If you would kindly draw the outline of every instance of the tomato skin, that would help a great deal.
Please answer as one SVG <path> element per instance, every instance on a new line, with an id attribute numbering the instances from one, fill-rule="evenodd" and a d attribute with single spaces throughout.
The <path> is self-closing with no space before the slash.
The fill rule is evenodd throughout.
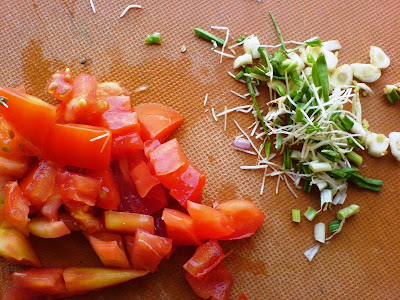
<path id="1" fill-rule="evenodd" d="M 185 272 L 185 277 L 194 292 L 198 296 L 203 299 L 209 299 L 209 298 L 217 300 L 228 300 L 234 282 L 234 278 L 232 274 L 227 270 L 225 265 L 222 260 L 218 265 L 203 277 L 200 279 L 194 277 L 187 272 Z"/>
<path id="2" fill-rule="evenodd" d="M 0 255 L 13 263 L 27 265 L 36 267 L 40 267 L 41 265 L 40 261 L 31 243 L 26 236 L 17 230 L 13 229 L 0 228 Z"/>
<path id="3" fill-rule="evenodd" d="M 36 217 L 31 219 L 28 225 L 29 232 L 36 236 L 43 238 L 58 238 L 70 234 L 71 232 L 67 227 L 63 221 L 51 221 L 44 217 Z"/>
<path id="4" fill-rule="evenodd" d="M 100 191 L 96 201 L 96 206 L 102 208 L 106 210 L 116 210 L 119 206 L 121 201 L 117 185 L 115 181 L 113 173 L 111 169 L 105 170 L 86 170 L 85 174 L 91 177 L 100 179 L 101 185 L 101 191 Z"/>
<path id="5" fill-rule="evenodd" d="M 33 96 L 20 92 L 2 87 L 0 87 L 0 96 L 8 99 L 7 104 L 8 108 L 0 104 L 0 113 L 19 134 L 34 145 L 41 151 L 46 143 L 48 133 L 55 121 L 56 117 L 56 111 L 55 107 Z"/>
<path id="6" fill-rule="evenodd" d="M 52 96 L 63 102 L 67 102 L 71 99 L 73 94 L 72 77 L 72 73 L 68 67 L 65 71 L 57 71 L 53 74 L 48 83 L 47 88 L 48 93 Z"/>
<path id="7" fill-rule="evenodd" d="M 146 161 L 142 160 L 132 166 L 130 170 L 130 174 L 131 178 L 135 184 L 137 190 L 140 196 L 140 197 L 144 198 L 149 192 L 152 188 L 160 183 L 156 176 L 152 174 L 149 164 Z"/>
<path id="8" fill-rule="evenodd" d="M 205 239 L 209 238 L 212 239 L 219 239 L 228 236 L 234 232 L 234 223 L 232 219 L 221 212 L 211 207 L 189 201 L 187 203 L 187 209 L 194 222 L 194 228 L 196 233 L 200 238 Z"/>
<path id="9" fill-rule="evenodd" d="M 128 242 L 128 251 L 133 268 L 140 269 L 148 270 L 152 272 L 156 271 L 158 266 L 164 257 L 168 255 L 172 248 L 172 240 L 168 238 L 157 236 L 140 229 L 138 229 L 134 237 L 126 236 L 125 238 Z"/>
<path id="10" fill-rule="evenodd" d="M 85 234 L 86 237 L 99 258 L 105 266 L 123 268 L 130 268 L 130 264 L 127 257 L 125 252 L 123 240 L 121 235 L 110 233 L 98 232 L 100 233 Z"/>
<path id="11" fill-rule="evenodd" d="M 47 138 L 45 148 L 43 155 L 44 158 L 64 165 L 68 165 L 83 168 L 104 170 L 108 168 L 110 163 L 111 147 L 111 135 L 110 131 L 104 128 L 86 125 L 74 124 L 54 124 L 51 129 Z"/>
<path id="12" fill-rule="evenodd" d="M 27 227 L 29 220 L 28 216 L 30 203 L 28 199 L 23 195 L 17 181 L 13 181 L 6 184 L 5 188 L 6 198 L 4 208 L 4 212 L 3 217 L 5 221 L 26 235 L 30 235 Z"/>
<path id="13" fill-rule="evenodd" d="M 106 111 L 102 116 L 103 120 L 101 124 L 104 127 L 110 129 L 110 130 L 114 136 L 126 135 L 135 132 L 140 133 L 140 124 L 138 123 L 137 114 L 136 112 L 112 112 Z"/>
<path id="14" fill-rule="evenodd" d="M 61 195 L 58 191 L 58 190 L 53 192 L 48 198 L 42 207 L 40 211 L 40 212 L 50 220 L 53 221 L 57 221 L 58 219 L 58 211 L 61 206 L 63 203 L 61 197 Z"/>
<path id="15" fill-rule="evenodd" d="M 157 176 L 161 176 L 173 173 L 181 167 L 186 164 L 188 164 L 188 160 L 184 155 L 180 146 L 176 138 L 162 144 L 149 153 L 150 161 L 154 168 L 155 172 Z"/>
<path id="16" fill-rule="evenodd" d="M 148 140 L 144 142 L 144 153 L 147 158 L 147 159 L 151 159 L 149 158 L 150 152 L 151 152 L 160 145 L 161 145 L 160 141 L 156 140 Z"/>
<path id="17" fill-rule="evenodd" d="M 106 211 L 104 214 L 105 227 L 109 230 L 121 232 L 131 233 L 135 233 L 139 229 L 144 229 L 150 233 L 154 233 L 154 219 L 152 216 L 141 214 L 125 212 L 110 211 Z"/>
<path id="18" fill-rule="evenodd" d="M 138 132 L 134 132 L 129 134 L 114 137 L 112 141 L 112 155 L 115 157 L 121 157 L 126 156 L 133 153 L 137 151 L 142 151 L 143 149 L 143 142 Z"/>
<path id="19" fill-rule="evenodd" d="M 175 245 L 197 245 L 201 244 L 201 240 L 196 234 L 194 228 L 194 222 L 192 218 L 188 215 L 182 212 L 173 209 L 165 208 L 163 211 L 162 218 L 165 223 L 168 237 L 172 239 Z"/>
<path id="20" fill-rule="evenodd" d="M 183 122 L 183 116 L 171 108 L 168 107 L 161 104 L 153 103 L 144 103 L 134 107 L 134 111 L 138 112 L 138 119 L 141 126 L 141 135 L 144 141 L 151 139 L 154 140 L 156 139 L 162 142 L 166 140 Z"/>
<path id="21" fill-rule="evenodd" d="M 253 203 L 249 201 L 243 200 L 231 200 L 219 204 L 216 208 L 219 212 L 220 211 L 227 216 L 233 219 L 235 231 L 231 235 L 221 238 L 227 240 L 239 239 L 248 237 L 252 236 L 255 232 L 262 224 L 265 218 L 264 213 Z"/>
<path id="22" fill-rule="evenodd" d="M 199 246 L 193 256 L 187 261 L 183 267 L 189 274 L 196 278 L 202 278 L 220 263 L 226 256 L 223 251 L 219 244 L 217 240 L 211 240 L 206 243 Z"/>
<path id="23" fill-rule="evenodd" d="M 57 175 L 58 169 L 54 163 L 42 160 L 28 175 L 24 177 L 20 184 L 20 187 L 23 192 L 24 196 L 28 198 L 32 205 L 38 207 L 42 207 L 48 198 L 54 191 L 57 187 L 55 181 Z"/>

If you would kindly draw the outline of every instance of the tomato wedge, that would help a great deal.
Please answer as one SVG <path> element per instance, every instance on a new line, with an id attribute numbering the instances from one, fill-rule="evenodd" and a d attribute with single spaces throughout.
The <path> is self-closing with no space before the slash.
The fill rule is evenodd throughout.
<path id="1" fill-rule="evenodd" d="M 187 203 L 187 209 L 194 222 L 194 228 L 196 233 L 200 238 L 205 239 L 209 238 L 212 239 L 219 239 L 228 236 L 234 232 L 234 223 L 232 219 L 221 212 L 211 207 L 189 201 Z"/>
<path id="2" fill-rule="evenodd" d="M 111 233 L 107 233 L 101 232 L 102 233 L 85 234 L 89 242 L 94 250 L 101 261 L 105 266 L 123 268 L 130 268 L 129 262 L 125 252 L 123 240 L 121 235 Z"/>
<path id="3" fill-rule="evenodd" d="M 58 238 L 69 234 L 72 232 L 68 228 L 63 221 L 51 221 L 44 217 L 36 217 L 31 219 L 28 225 L 29 232 L 36 236 L 43 238 Z"/>
<path id="4" fill-rule="evenodd" d="M 159 180 L 157 178 L 152 172 L 149 165 L 146 161 L 142 160 L 141 160 L 133 166 L 130 170 L 130 175 L 133 181 L 140 196 L 140 197 L 144 198 L 154 186 L 160 184 Z"/>
<path id="5" fill-rule="evenodd" d="M 0 255 L 13 263 L 27 265 L 37 267 L 41 266 L 39 259 L 33 247 L 27 237 L 18 230 L 12 229 L 0 228 Z"/>
<path id="6" fill-rule="evenodd" d="M 221 203 L 215 208 L 224 214 L 229 217 L 233 219 L 234 225 L 234 231 L 231 235 L 221 238 L 227 240 L 239 239 L 248 237 L 252 236 L 255 232 L 262 224 L 265 218 L 264 213 L 253 203 L 249 201 L 243 200 L 232 200 Z"/>
<path id="7" fill-rule="evenodd" d="M 168 107 L 161 104 L 153 103 L 146 103 L 135 106 L 134 109 L 138 114 L 138 119 L 141 126 L 141 135 L 144 141 L 151 139 L 154 140 L 156 139 L 162 142 L 166 140 L 183 122 L 183 116 L 171 108 Z"/>
<path id="8" fill-rule="evenodd" d="M 112 144 L 112 155 L 118 158 L 119 157 L 123 157 L 138 151 L 142 151 L 143 149 L 143 142 L 138 132 L 134 132 L 126 135 L 122 135 L 113 137 Z"/>
<path id="9" fill-rule="evenodd" d="M 169 254 L 172 248 L 172 240 L 169 238 L 162 237 L 155 235 L 149 233 L 143 230 L 138 229 L 136 233 L 134 238 L 130 236 L 125 237 L 127 244 L 128 251 L 133 267 L 137 269 L 141 269 L 148 270 L 153 272 L 157 270 L 158 265 L 159 265 L 163 258 Z"/>
<path id="10" fill-rule="evenodd" d="M 201 244 L 201 240 L 196 234 L 194 228 L 194 222 L 192 218 L 188 215 L 182 212 L 173 209 L 165 208 L 163 211 L 162 218 L 165 223 L 168 237 L 172 239 L 175 245 L 197 245 Z"/>
<path id="11" fill-rule="evenodd" d="M 211 297 L 216 300 L 228 300 L 233 285 L 234 279 L 233 275 L 228 271 L 223 261 L 221 261 L 218 265 L 203 277 L 200 279 L 194 277 L 187 272 L 185 272 L 185 277 L 191 287 L 197 296 L 203 299 L 208 299 Z"/>
<path id="12" fill-rule="evenodd" d="M 121 232 L 131 233 L 135 233 L 139 229 L 144 229 L 150 233 L 154 233 L 154 219 L 152 216 L 141 214 L 125 212 L 110 211 L 106 211 L 104 214 L 105 227 L 109 230 Z"/>
<path id="13" fill-rule="evenodd" d="M 45 159 L 54 161 L 64 165 L 68 165 L 83 168 L 104 170 L 109 168 L 111 148 L 111 135 L 110 131 L 104 128 L 86 125 L 72 124 L 55 124 L 51 129 L 46 140 L 45 150 L 43 156 Z"/>
<path id="14" fill-rule="evenodd" d="M 193 256 L 187 261 L 183 267 L 186 271 L 194 277 L 198 278 L 202 278 L 220 263 L 227 255 L 224 254 L 222 249 L 219 244 L 217 240 L 211 240 L 206 243 L 199 246 Z"/>
<path id="15" fill-rule="evenodd" d="M 2 87 L 0 87 L 0 97 L 4 97 L 9 100 L 7 102 L 7 107 L 0 105 L 0 113 L 19 134 L 34 145 L 40 150 L 42 150 L 47 141 L 47 136 L 55 121 L 56 117 L 56 108 L 53 106 L 35 97 L 22 92 L 20 92 Z"/>
<path id="16" fill-rule="evenodd" d="M 13 181 L 6 184 L 5 189 L 6 196 L 3 215 L 4 221 L 17 229 L 26 235 L 30 235 L 27 227 L 29 220 L 28 216 L 30 203 L 28 199 L 23 195 L 17 181 Z"/>

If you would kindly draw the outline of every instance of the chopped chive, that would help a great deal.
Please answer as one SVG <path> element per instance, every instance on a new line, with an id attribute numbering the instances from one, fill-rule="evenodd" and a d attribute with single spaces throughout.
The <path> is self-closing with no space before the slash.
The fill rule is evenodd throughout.
<path id="1" fill-rule="evenodd" d="M 326 172 L 329 176 L 333 178 L 340 179 L 348 178 L 352 175 L 351 174 L 360 171 L 356 168 L 345 168 L 343 169 L 338 170 L 334 170 L 327 172 Z"/>
<path id="2" fill-rule="evenodd" d="M 321 154 L 330 160 L 334 162 L 340 161 L 339 160 L 343 157 L 338 153 L 334 151 L 330 150 L 329 150 L 323 149 L 325 150 L 321 150 Z"/>
<path id="3" fill-rule="evenodd" d="M 339 220 L 342 220 L 348 218 L 353 215 L 359 212 L 360 211 L 360 207 L 358 205 L 354 204 L 351 205 L 342 209 L 338 211 L 336 215 Z"/>
<path id="4" fill-rule="evenodd" d="M 305 118 L 303 112 L 300 110 L 302 109 L 306 106 L 305 105 L 304 103 L 298 103 L 296 109 L 295 118 L 295 122 L 299 123 L 302 122 L 300 123 L 305 123 Z"/>
<path id="5" fill-rule="evenodd" d="M 340 114 L 339 112 L 335 112 L 337 113 L 333 113 L 330 117 L 329 120 L 334 122 L 339 118 Z"/>
<path id="6" fill-rule="evenodd" d="M 342 124 L 340 120 L 341 119 L 336 119 L 336 121 L 334 121 L 334 122 L 339 129 L 346 132 L 347 131 L 346 129 Z"/>
<path id="7" fill-rule="evenodd" d="M 305 44 L 311 47 L 321 47 L 322 45 L 322 41 L 318 39 L 314 40 L 308 41 L 305 41 Z"/>
<path id="8" fill-rule="evenodd" d="M 352 173 L 349 177 L 349 180 L 353 183 L 362 188 L 369 189 L 373 191 L 380 191 L 382 187 L 383 181 L 381 180 L 379 180 L 367 178 L 361 175 L 356 173 Z"/>
<path id="9" fill-rule="evenodd" d="M 268 65 L 268 61 L 266 57 L 266 53 L 267 53 L 266 49 L 264 47 L 260 47 L 257 49 L 260 55 L 260 57 L 265 64 L 266 65 Z"/>
<path id="10" fill-rule="evenodd" d="M 311 73 L 313 82 L 316 87 L 319 87 L 321 85 L 320 82 L 318 71 L 316 63 L 315 62 L 312 66 L 312 70 Z M 312 57 L 311 54 L 310 56 Z"/>
<path id="11" fill-rule="evenodd" d="M 161 40 L 160 33 L 156 33 L 158 32 L 154 33 L 148 36 L 144 41 L 145 43 L 152 44 L 161 44 Z"/>
<path id="12" fill-rule="evenodd" d="M 235 79 L 238 80 L 242 79 L 244 76 L 244 70 L 242 70 L 236 74 Z"/>
<path id="13" fill-rule="evenodd" d="M 269 141 L 265 141 L 265 150 L 266 158 L 269 158 L 271 151 L 272 143 Z"/>
<path id="14" fill-rule="evenodd" d="M 350 119 L 346 114 L 344 117 L 340 119 L 341 122 L 343 126 L 346 130 L 350 130 L 352 129 L 354 125 L 354 121 Z"/>
<path id="15" fill-rule="evenodd" d="M 198 28 L 195 28 L 193 29 L 196 35 L 203 39 L 211 42 L 213 39 L 219 46 L 223 46 L 223 45 L 225 41 L 222 39 L 202 29 Z"/>
<path id="16" fill-rule="evenodd" d="M 363 160 L 362 156 L 359 155 L 353 151 L 351 151 L 345 155 L 348 160 L 358 166 L 361 166 L 363 161 Z"/>
<path id="17" fill-rule="evenodd" d="M 246 37 L 242 35 L 239 39 L 236 40 L 237 43 L 240 43 L 246 39 Z"/>
<path id="18" fill-rule="evenodd" d="M 274 24 L 276 29 L 283 48 L 285 52 L 287 51 L 284 43 L 284 40 L 278 25 L 274 17 L 272 12 L 270 10 L 269 13 Z"/>
<path id="19" fill-rule="evenodd" d="M 400 97 L 396 90 L 395 89 L 391 89 L 393 90 L 388 94 L 386 94 L 386 95 L 388 99 L 391 104 L 395 104 L 400 98 Z"/>
<path id="20" fill-rule="evenodd" d="M 320 85 L 322 88 L 323 97 L 325 102 L 329 101 L 329 73 L 325 57 L 323 53 L 321 53 L 316 61 L 317 71 L 318 69 L 318 75 L 320 83 Z"/>
<path id="21" fill-rule="evenodd" d="M 281 97 L 286 95 L 286 93 L 284 89 L 283 89 L 281 85 L 276 85 L 276 90 L 279 95 L 280 97 L 281 95 Z"/>
<path id="22" fill-rule="evenodd" d="M 290 71 L 289 73 L 290 77 L 295 85 L 300 87 L 302 84 L 302 80 L 300 78 L 298 72 L 297 74 L 297 70 L 293 69 L 295 70 Z"/>
<path id="23" fill-rule="evenodd" d="M 340 226 L 340 221 L 336 220 L 329 223 L 329 230 L 330 232 L 334 232 L 338 230 Z"/>
<path id="24" fill-rule="evenodd" d="M 362 146 L 364 146 L 364 143 L 360 140 L 356 138 L 347 138 L 347 141 L 349 145 L 359 148 L 358 144 Z M 354 140 L 357 142 L 356 144 L 354 141 Z"/>
<path id="25" fill-rule="evenodd" d="M 284 151 L 284 162 L 283 166 L 285 170 L 291 169 L 292 167 L 292 163 L 290 154 L 290 150 L 289 146 L 285 146 Z"/>
<path id="26" fill-rule="evenodd" d="M 276 144 L 275 146 L 276 150 L 280 150 L 282 145 L 282 134 L 277 134 L 276 137 Z"/>
<path id="27" fill-rule="evenodd" d="M 265 71 L 260 68 L 257 66 L 256 65 L 253 69 L 253 72 L 257 74 L 262 76 L 266 76 Z"/>
<path id="28" fill-rule="evenodd" d="M 292 209 L 292 221 L 295 222 L 299 223 L 301 220 L 301 211 L 298 209 Z"/>
<path id="29" fill-rule="evenodd" d="M 308 207 L 307 211 L 304 214 L 305 217 L 310 221 L 312 221 L 317 214 L 317 211 L 312 207 Z"/>

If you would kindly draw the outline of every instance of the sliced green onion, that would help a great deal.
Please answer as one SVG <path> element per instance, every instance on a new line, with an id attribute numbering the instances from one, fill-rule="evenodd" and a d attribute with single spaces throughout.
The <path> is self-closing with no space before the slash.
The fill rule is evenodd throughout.
<path id="1" fill-rule="evenodd" d="M 316 61 L 317 71 L 318 69 L 318 75 L 320 83 L 320 85 L 322 88 L 323 97 L 325 102 L 329 101 L 329 73 L 325 57 L 323 53 L 321 53 Z"/>
<path id="2" fill-rule="evenodd" d="M 281 95 L 281 97 L 286 95 L 286 93 L 284 89 L 283 89 L 281 85 L 276 85 L 276 90 L 279 95 L 280 97 Z"/>
<path id="3" fill-rule="evenodd" d="M 322 151 L 321 149 L 321 154 L 330 160 L 334 162 L 340 161 L 339 160 L 343 157 L 338 153 L 336 152 L 331 150 L 323 149 Z"/>
<path id="4" fill-rule="evenodd" d="M 245 74 L 244 70 L 242 70 L 236 74 L 235 79 L 238 80 L 242 79 L 244 76 L 244 72 Z"/>
<path id="5" fill-rule="evenodd" d="M 276 29 L 282 46 L 281 46 L 286 52 L 286 49 L 283 37 L 280 30 L 278 25 L 271 11 L 269 11 L 269 13 Z"/>
<path id="6" fill-rule="evenodd" d="M 356 138 L 347 138 L 347 140 L 348 144 L 354 147 L 360 148 L 359 147 L 359 145 L 364 146 L 364 143 L 360 140 Z"/>
<path id="7" fill-rule="evenodd" d="M 297 70 L 293 70 L 289 72 L 290 77 L 295 85 L 300 87 L 302 84 L 302 80 L 300 78 L 298 72 L 297 74 Z M 295 91 L 294 89 L 293 91 Z"/>
<path id="8" fill-rule="evenodd" d="M 283 163 L 284 170 L 287 170 L 292 168 L 292 163 L 290 154 L 290 150 L 289 146 L 285 146 L 283 156 L 284 154 L 284 165 Z"/>
<path id="9" fill-rule="evenodd" d="M 320 172 L 332 171 L 332 167 L 330 163 L 324 162 L 318 162 L 312 161 L 314 162 L 310 162 L 309 165 L 310 169 L 315 173 Z"/>
<path id="10" fill-rule="evenodd" d="M 345 115 L 344 117 L 340 119 L 341 122 L 343 126 L 346 130 L 350 130 L 352 129 L 354 125 L 354 121 L 349 118 L 349 117 Z"/>
<path id="11" fill-rule="evenodd" d="M 296 109 L 295 118 L 295 122 L 298 123 L 305 123 L 306 121 L 303 112 L 300 110 L 304 109 L 305 105 L 304 103 L 298 103 Z"/>
<path id="12" fill-rule="evenodd" d="M 345 155 L 348 160 L 358 166 L 361 166 L 363 161 L 363 160 L 362 156 L 359 155 L 353 151 L 351 151 Z"/>
<path id="13" fill-rule="evenodd" d="M 280 150 L 282 145 L 282 134 L 277 134 L 276 137 L 276 144 L 275 146 L 276 150 Z"/>
<path id="14" fill-rule="evenodd" d="M 318 39 L 315 40 L 305 41 L 305 44 L 311 47 L 321 47 L 322 45 L 322 41 Z"/>
<path id="15" fill-rule="evenodd" d="M 350 173 L 349 179 L 351 182 L 362 188 L 371 189 L 369 190 L 376 191 L 380 191 L 382 187 L 383 181 L 381 180 L 379 180 L 367 178 L 359 174 L 353 173 L 351 175 Z"/>
<path id="16" fill-rule="evenodd" d="M 292 209 L 292 221 L 295 222 L 299 223 L 301 220 L 301 211 L 298 209 Z"/>
<path id="17" fill-rule="evenodd" d="M 336 220 L 329 223 L 329 230 L 330 232 L 334 232 L 338 230 L 340 226 L 340 221 Z"/>
<path id="18" fill-rule="evenodd" d="M 269 158 L 271 151 L 272 143 L 269 141 L 265 141 L 265 150 L 266 158 Z"/>
<path id="19" fill-rule="evenodd" d="M 388 99 L 391 104 L 395 104 L 400 98 L 400 97 L 396 90 L 395 89 L 391 89 L 393 90 L 390 93 L 386 94 L 386 95 Z"/>
<path id="20" fill-rule="evenodd" d="M 195 28 L 193 29 L 196 35 L 203 39 L 211 42 L 213 39 L 219 46 L 223 46 L 223 45 L 225 41 L 222 39 L 202 29 L 198 28 Z"/>
<path id="21" fill-rule="evenodd" d="M 239 39 L 236 40 L 237 43 L 240 43 L 246 39 L 246 37 L 242 35 Z"/>
<path id="22" fill-rule="evenodd" d="M 291 152 L 290 159 L 291 157 L 291 159 L 299 161 L 301 158 L 301 154 L 298 150 L 294 150 L 292 151 Z"/>
<path id="23" fill-rule="evenodd" d="M 321 222 L 322 223 L 319 223 L 315 224 L 314 229 L 314 237 L 316 241 L 323 243 L 325 243 L 325 224 Z"/>
<path id="24" fill-rule="evenodd" d="M 338 211 L 336 215 L 338 219 L 338 220 L 342 220 L 348 218 L 353 215 L 359 212 L 360 211 L 360 207 L 358 205 L 354 204 L 351 205 Z"/>
<path id="25" fill-rule="evenodd" d="M 305 217 L 310 221 L 312 221 L 317 214 L 317 211 L 312 207 L 308 207 L 307 211 L 304 214 Z"/>
<path id="26" fill-rule="evenodd" d="M 8 105 L 4 104 L 8 102 L 8 98 L 4 97 L 0 97 L 0 105 L 6 106 Z"/>
<path id="27" fill-rule="evenodd" d="M 339 118 L 340 114 L 339 112 L 335 113 L 334 113 L 331 115 L 329 120 L 334 122 Z"/>
<path id="28" fill-rule="evenodd" d="M 145 43 L 154 44 L 161 44 L 161 40 L 160 33 L 154 33 L 150 35 L 144 40 Z"/>
<path id="29" fill-rule="evenodd" d="M 328 175 L 333 178 L 340 179 L 349 178 L 351 174 L 360 171 L 356 168 L 344 168 L 344 169 L 329 171 L 331 172 L 326 172 L 327 174 Z"/>

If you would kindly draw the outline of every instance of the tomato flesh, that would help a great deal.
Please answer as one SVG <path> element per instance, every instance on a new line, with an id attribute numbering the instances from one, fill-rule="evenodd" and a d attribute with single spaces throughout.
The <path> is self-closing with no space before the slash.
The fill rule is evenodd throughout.
<path id="1" fill-rule="evenodd" d="M 21 190 L 17 182 L 13 181 L 6 184 L 5 189 L 6 197 L 5 201 L 3 217 L 5 222 L 6 222 L 26 235 L 30 234 L 27 227 L 29 220 L 28 216 L 30 203 L 28 199 L 23 195 Z"/>
<path id="2" fill-rule="evenodd" d="M 110 211 L 106 211 L 104 214 L 105 227 L 109 230 L 121 232 L 131 233 L 135 233 L 139 229 L 144 229 L 150 233 L 154 233 L 154 219 L 152 216 L 141 214 L 125 212 Z"/>
<path id="3" fill-rule="evenodd" d="M 58 238 L 70 234 L 70 231 L 63 221 L 51 221 L 44 217 L 36 217 L 31 219 L 28 225 L 29 232 L 36 236 L 43 238 Z"/>
<path id="4" fill-rule="evenodd" d="M 52 221 L 56 221 L 58 218 L 58 211 L 60 207 L 61 207 L 63 203 L 61 197 L 61 196 L 57 189 L 52 195 L 50 195 L 40 210 L 42 214 Z"/>
<path id="5" fill-rule="evenodd" d="M 146 161 L 142 160 L 141 160 L 132 167 L 130 171 L 130 175 L 133 181 L 140 196 L 140 197 L 144 198 L 154 186 L 160 184 L 159 180 L 157 178 L 152 172 L 149 165 Z"/>
<path id="6" fill-rule="evenodd" d="M 137 151 L 142 151 L 143 149 L 143 142 L 138 132 L 134 132 L 126 135 L 122 135 L 114 137 L 112 141 L 112 155 L 116 157 L 123 157 L 133 153 Z"/>
<path id="7" fill-rule="evenodd" d="M 1 157 L 0 155 L 0 173 L 1 175 L 9 177 L 15 180 L 21 178 L 28 171 L 29 165 L 29 159 L 25 157 L 15 158 L 11 158 Z"/>
<path id="8" fill-rule="evenodd" d="M 47 86 L 47 90 L 50 95 L 61 101 L 65 102 L 69 101 L 72 97 L 73 93 L 72 76 L 72 72 L 68 68 L 64 71 L 56 71 L 51 77 Z"/>

